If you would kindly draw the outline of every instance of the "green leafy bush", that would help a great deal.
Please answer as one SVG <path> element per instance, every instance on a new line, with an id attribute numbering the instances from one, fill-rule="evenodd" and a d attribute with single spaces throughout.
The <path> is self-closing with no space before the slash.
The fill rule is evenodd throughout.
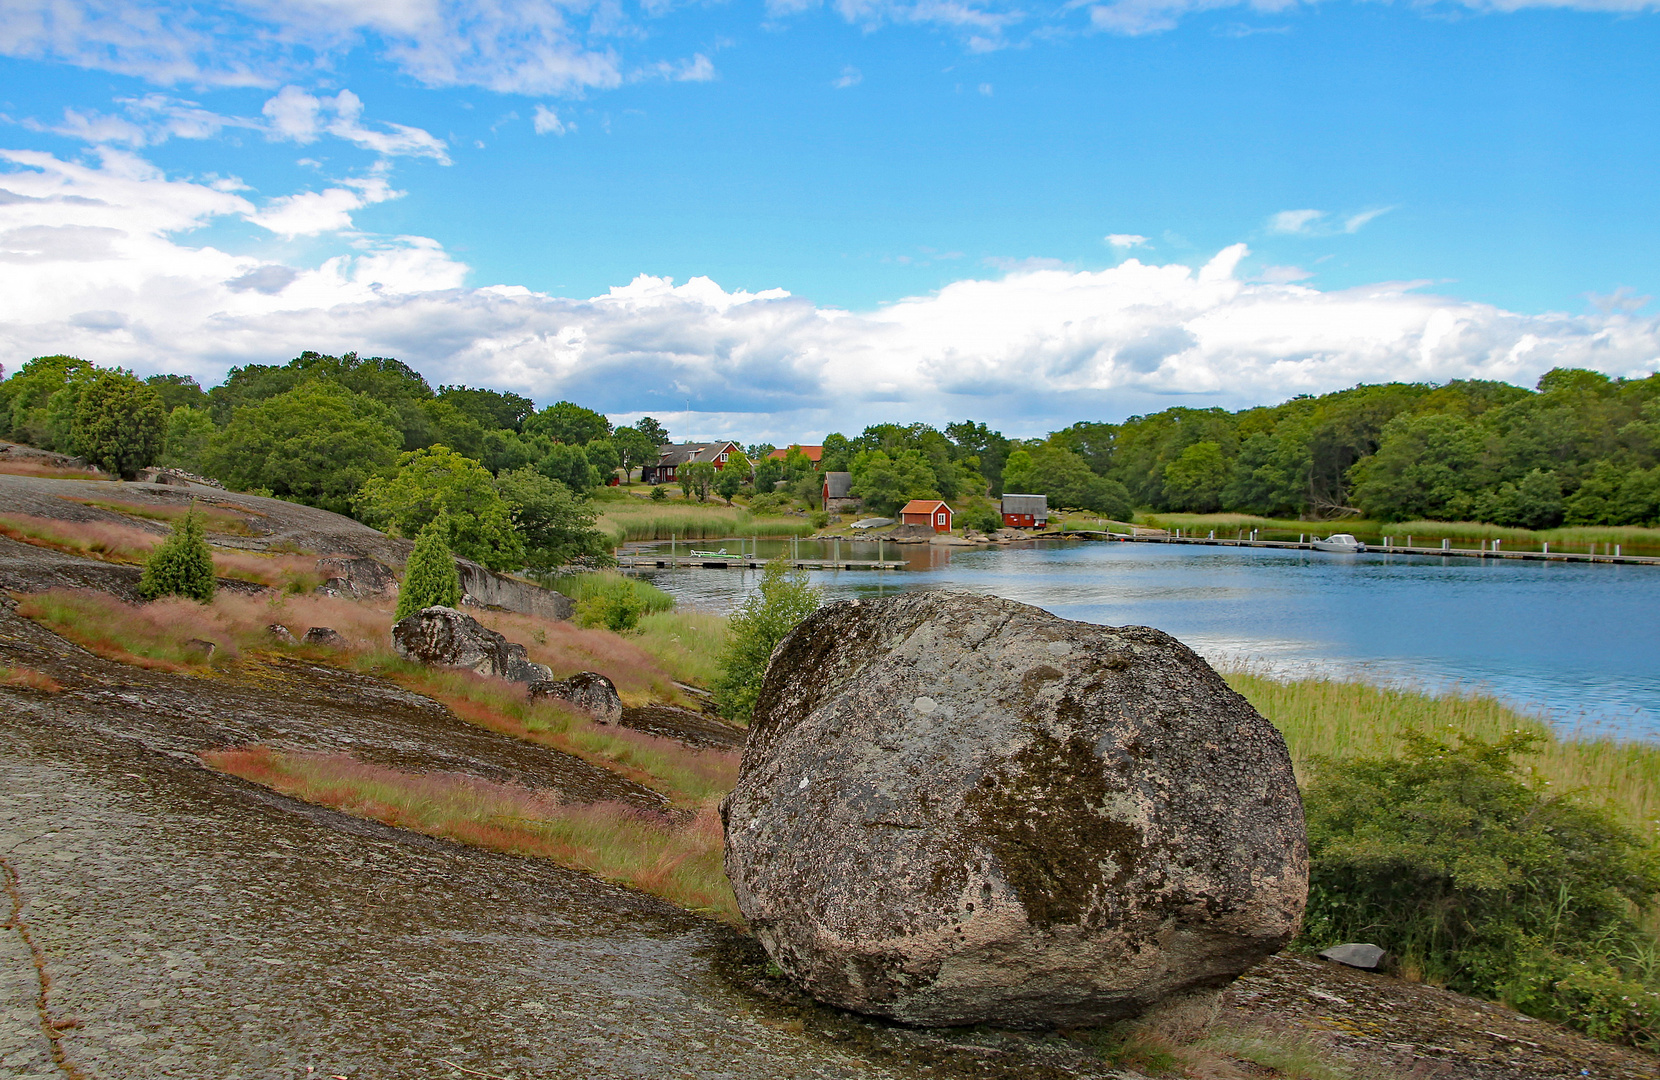
<path id="1" fill-rule="evenodd" d="M 667 499 L 667 493 L 663 485 L 656 485 L 651 488 L 650 498 L 655 501 L 662 501 Z"/>
<path id="2" fill-rule="evenodd" d="M 746 726 L 751 717 L 773 648 L 800 622 L 819 608 L 822 601 L 822 591 L 809 584 L 806 573 L 792 569 L 787 558 L 780 557 L 769 562 L 758 586 L 729 620 L 727 644 L 721 658 L 721 672 L 713 688 L 715 700 L 723 717 Z"/>
<path id="3" fill-rule="evenodd" d="M 430 606 L 456 607 L 461 597 L 458 573 L 448 542 L 450 527 L 447 515 L 441 512 L 419 532 L 406 565 L 394 618 L 400 621 Z"/>
<path id="4" fill-rule="evenodd" d="M 1465 736 L 1458 744 L 1410 733 L 1402 759 L 1363 757 L 1340 762 L 1321 760 L 1305 794 L 1311 861 L 1310 894 L 1302 940 L 1315 947 L 1348 940 L 1373 940 L 1429 979 L 1462 991 L 1511 1002 L 1525 1011 L 1623 1042 L 1650 1046 L 1660 1039 L 1660 986 L 1644 984 L 1654 976 L 1629 960 L 1656 945 L 1638 922 L 1660 894 L 1660 853 L 1608 813 L 1521 775 L 1514 758 L 1532 749 L 1539 736 L 1518 733 L 1491 743 Z"/>
<path id="5" fill-rule="evenodd" d="M 140 596 L 147 600 L 169 595 L 183 596 L 202 603 L 211 601 L 217 587 L 211 551 L 205 540 L 202 523 L 193 506 L 190 512 L 175 522 L 170 536 L 154 549 L 146 560 L 138 588 Z"/>
<path id="6" fill-rule="evenodd" d="M 635 629 L 647 608 L 646 602 L 630 581 L 621 579 L 607 583 L 592 591 L 576 605 L 575 618 L 579 625 L 606 629 L 618 633 L 624 633 Z"/>
<path id="7" fill-rule="evenodd" d="M 522 568 L 527 553 L 510 508 L 488 471 L 478 462 L 437 444 L 401 455 L 396 473 L 391 478 L 371 476 L 351 499 L 355 514 L 368 524 L 409 536 L 417 534 L 442 513 L 451 529 L 447 540 L 453 552 L 498 571 Z"/>

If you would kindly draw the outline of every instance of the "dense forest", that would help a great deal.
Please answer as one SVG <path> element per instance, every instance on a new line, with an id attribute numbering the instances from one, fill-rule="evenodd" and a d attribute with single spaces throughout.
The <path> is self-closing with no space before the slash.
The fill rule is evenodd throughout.
<path id="1" fill-rule="evenodd" d="M 849 471 L 867 507 L 890 512 L 910 498 L 939 496 L 958 503 L 968 525 L 995 525 L 990 498 L 1009 490 L 1047 494 L 1053 503 L 1127 521 L 1136 511 L 1238 512 L 1321 521 L 1359 514 L 1376 520 L 1470 520 L 1536 529 L 1565 525 L 1660 525 L 1660 375 L 1626 381 L 1579 369 L 1555 369 L 1532 390 L 1490 381 L 1373 384 L 1236 412 L 1178 407 L 1116 423 L 1080 422 L 1039 439 L 1011 439 L 979 422 L 871 426 L 856 436 L 826 435 L 821 468 Z M 67 356 L 36 357 L 0 383 L 0 437 L 79 455 L 118 475 L 157 463 L 216 478 L 228 486 L 316 505 L 410 536 L 444 510 L 457 551 L 493 566 L 556 565 L 578 556 L 603 557 L 608 544 L 593 527 L 592 494 L 605 480 L 653 461 L 670 434 L 652 418 L 617 428 L 601 413 L 564 400 L 540 409 L 521 395 L 463 386 L 431 387 L 417 371 L 394 359 L 308 352 L 286 364 L 233 367 L 223 384 L 205 390 L 188 376 L 157 374 L 146 379 Z M 719 475 L 710 465 L 680 470 L 687 496 L 747 497 L 756 512 L 817 500 L 818 480 L 810 460 L 793 450 L 778 460 L 765 443 L 752 445 Z"/>

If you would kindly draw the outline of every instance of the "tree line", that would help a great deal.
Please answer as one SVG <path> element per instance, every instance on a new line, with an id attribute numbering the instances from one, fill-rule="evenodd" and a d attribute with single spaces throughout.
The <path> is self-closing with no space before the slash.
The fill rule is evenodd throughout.
<path id="1" fill-rule="evenodd" d="M 1413 520 L 1474 521 L 1534 529 L 1565 525 L 1660 526 L 1660 375 L 1624 380 L 1588 370 L 1557 368 L 1543 375 L 1533 390 L 1487 380 L 1369 385 L 1237 411 L 1176 407 L 1116 423 L 1080 422 L 1036 440 L 1011 440 L 979 423 L 872 426 L 855 439 L 832 433 L 824 441 L 824 467 L 851 470 L 856 493 L 883 510 L 913 498 L 971 499 L 979 493 L 1021 492 L 1048 495 L 1053 505 L 1087 509 L 1124 521 L 1135 511 L 1249 514 L 1320 521 L 1357 515 L 1385 522 Z"/>
<path id="2" fill-rule="evenodd" d="M 913 498 L 952 501 L 965 525 L 990 529 L 999 524 L 994 499 L 1006 491 L 1045 494 L 1055 506 L 1080 508 L 1120 521 L 1147 512 L 1231 512 L 1320 520 L 1358 514 L 1378 520 L 1474 520 L 1535 529 L 1563 525 L 1660 525 L 1660 375 L 1624 380 L 1581 369 L 1554 369 L 1531 390 L 1490 380 L 1368 385 L 1239 411 L 1177 407 L 1115 423 L 1083 421 L 1036 439 L 1012 439 L 980 422 L 876 424 L 856 435 L 828 434 L 818 467 L 796 446 L 776 458 L 772 444 L 751 444 L 723 468 L 683 466 L 679 482 L 688 496 L 747 497 L 756 513 L 818 500 L 822 471 L 849 471 L 854 492 L 874 512 L 891 513 Z M 69 356 L 36 357 L 0 383 L 0 437 L 78 455 L 120 476 L 155 463 L 215 478 L 230 487 L 316 505 L 411 537 L 445 511 L 455 551 L 493 567 L 548 566 L 609 551 L 588 496 L 606 480 L 655 461 L 670 433 L 653 418 L 618 427 L 597 411 L 564 400 L 540 409 L 522 395 L 466 386 L 433 386 L 397 359 L 306 352 L 286 364 L 233 367 L 222 384 L 205 390 L 190 377 L 163 373 L 144 379 Z"/>
<path id="3" fill-rule="evenodd" d="M 0 384 L 0 437 L 78 456 L 114 474 L 129 478 L 142 468 L 157 464 L 220 480 L 230 488 L 278 497 L 350 515 L 378 527 L 412 538 L 442 514 L 453 551 L 497 570 L 552 567 L 580 558 L 606 560 L 610 539 L 597 528 L 590 493 L 614 472 L 654 460 L 668 433 L 651 419 L 616 428 L 601 414 L 566 401 L 542 409 L 518 394 L 461 386 L 431 387 L 419 373 L 396 359 L 307 352 L 286 364 L 233 367 L 222 384 L 205 391 L 192 377 L 162 373 L 142 380 L 126 370 L 100 368 L 82 359 L 59 355 L 31 359 Z"/>

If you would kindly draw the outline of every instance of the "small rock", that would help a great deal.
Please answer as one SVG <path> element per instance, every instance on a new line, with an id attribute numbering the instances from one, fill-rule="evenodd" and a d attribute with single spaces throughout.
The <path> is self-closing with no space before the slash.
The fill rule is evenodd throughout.
<path id="1" fill-rule="evenodd" d="M 296 639 L 288 628 L 282 624 L 274 623 L 267 626 L 267 634 L 280 644 L 297 644 Z"/>
<path id="2" fill-rule="evenodd" d="M 1346 943 L 1330 947 L 1317 954 L 1321 959 L 1364 970 L 1377 970 L 1381 968 L 1387 955 L 1386 951 L 1380 947 L 1369 943 Z"/>
<path id="3" fill-rule="evenodd" d="M 549 697 L 565 700 L 589 712 L 601 724 L 616 724 L 622 719 L 623 707 L 618 692 L 610 679 L 597 672 L 585 671 L 563 680 L 549 680 L 534 682 L 530 688 L 530 698 Z"/>
<path id="4" fill-rule="evenodd" d="M 508 641 L 504 636 L 485 627 L 472 617 L 450 607 L 431 606 L 395 624 L 392 633 L 395 650 L 402 656 L 424 664 L 462 668 L 487 676 L 497 676 L 516 682 L 532 682 L 549 678 L 552 671 L 545 666 L 528 661 L 525 647 Z"/>
<path id="5" fill-rule="evenodd" d="M 217 648 L 216 642 L 198 638 L 192 638 L 185 642 L 185 648 L 201 655 L 203 659 L 211 659 Z"/>
<path id="6" fill-rule="evenodd" d="M 334 629 L 327 627 L 311 627 L 306 632 L 303 639 L 307 644 L 341 647 L 346 645 L 346 639 Z"/>

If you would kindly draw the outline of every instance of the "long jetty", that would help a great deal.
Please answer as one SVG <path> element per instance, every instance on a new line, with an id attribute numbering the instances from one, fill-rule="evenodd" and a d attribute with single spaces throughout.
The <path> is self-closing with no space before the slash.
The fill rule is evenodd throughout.
<path id="1" fill-rule="evenodd" d="M 1472 549 L 1464 548 L 1366 544 L 1365 553 L 1489 559 L 1507 559 L 1564 562 L 1584 562 L 1647 565 L 1660 565 L 1660 557 L 1630 556 L 1611 552 L 1519 551 L 1486 548 Z M 1163 535 L 1132 535 L 1100 530 L 1073 529 L 1042 533 L 1041 539 L 1074 539 L 1119 542 L 1150 543 L 1307 550 L 1318 550 L 1312 541 L 1257 540 L 1244 538 L 1182 537 Z"/>
<path id="2" fill-rule="evenodd" d="M 770 561 L 750 555 L 674 555 L 654 554 L 626 554 L 617 556 L 618 568 L 643 568 L 765 569 Z M 796 558 L 788 561 L 793 568 L 824 570 L 898 570 L 904 567 L 904 562 L 897 560 L 868 560 L 825 558 Z"/>

